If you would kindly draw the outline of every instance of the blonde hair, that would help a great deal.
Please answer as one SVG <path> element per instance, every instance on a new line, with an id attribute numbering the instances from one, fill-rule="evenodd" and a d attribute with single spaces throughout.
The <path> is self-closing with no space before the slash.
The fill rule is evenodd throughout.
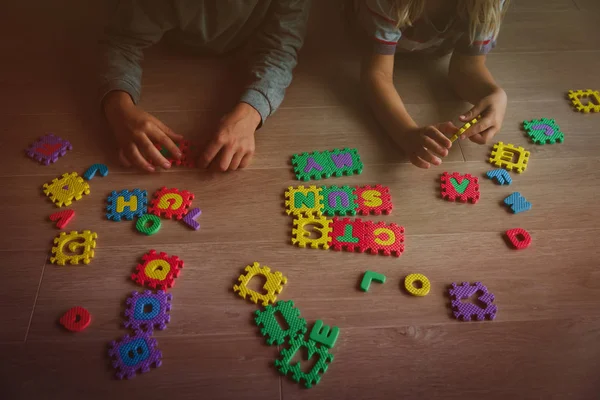
<path id="1" fill-rule="evenodd" d="M 479 35 L 496 39 L 500 29 L 501 22 L 510 0 L 457 0 L 457 4 L 456 15 L 461 19 L 468 22 L 470 43 L 474 43 Z M 394 0 L 394 9 L 397 20 L 397 24 L 398 28 L 410 26 L 424 14 L 426 0 Z"/>

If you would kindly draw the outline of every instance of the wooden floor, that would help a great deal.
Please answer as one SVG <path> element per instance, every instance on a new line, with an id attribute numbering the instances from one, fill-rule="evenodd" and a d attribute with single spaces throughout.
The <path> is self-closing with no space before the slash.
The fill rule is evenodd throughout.
<path id="1" fill-rule="evenodd" d="M 486 161 L 490 147 L 460 142 L 442 166 L 425 171 L 411 166 L 377 127 L 358 93 L 358 59 L 333 2 L 314 1 L 309 37 L 283 106 L 257 134 L 257 155 L 250 169 L 226 175 L 180 169 L 150 175 L 124 169 L 117 164 L 114 141 L 99 117 L 95 96 L 96 43 L 110 8 L 104 1 L 33 0 L 4 5 L 0 19 L 0 143 L 4 152 L 0 164 L 3 276 L 0 337 L 0 386 L 3 399 L 154 399 L 170 397 L 176 399 L 598 399 L 600 388 L 600 208 L 597 201 L 600 194 L 600 116 L 574 113 L 564 95 L 569 89 L 600 89 L 600 4 L 595 0 L 514 0 L 489 66 L 510 97 L 507 115 L 499 140 L 524 146 L 531 151 L 530 166 L 508 189 L 481 178 L 482 200 L 474 206 L 441 201 L 437 181 L 443 170 L 482 175 L 491 167 Z M 389 184 L 395 207 L 392 217 L 370 217 L 406 227 L 406 252 L 400 258 L 300 249 L 289 244 L 291 222 L 282 209 L 284 188 L 297 184 L 288 161 L 293 153 L 336 147 L 357 147 L 365 164 L 363 175 L 326 180 L 322 184 Z M 231 287 L 244 267 L 256 260 L 282 272 L 289 280 L 279 299 L 292 299 L 310 323 L 318 319 L 341 328 L 341 336 L 333 352 L 336 358 L 318 386 L 309 390 L 278 374 L 273 365 L 279 349 L 265 345 L 250 315 L 257 307 L 232 294 Z M 189 139 L 201 141 L 212 131 L 222 112 L 234 102 L 239 89 L 231 83 L 237 55 L 222 60 L 191 57 L 159 46 L 146 54 L 142 106 Z M 115 380 L 106 355 L 107 344 L 127 332 L 121 327 L 124 299 L 138 287 L 128 279 L 140 256 L 152 248 L 181 256 L 186 265 L 173 290 L 172 319 L 166 330 L 154 333 L 164 357 L 162 367 L 128 381 Z M 88 266 L 60 267 L 49 263 L 49 250 L 58 230 L 46 219 L 56 208 L 40 193 L 42 184 L 65 172 L 83 172 L 90 164 L 102 162 L 110 167 L 109 177 L 92 179 L 90 195 L 72 205 L 77 214 L 67 230 L 93 229 L 99 235 L 96 257 Z M 149 238 L 136 233 L 130 222 L 107 222 L 103 213 L 110 190 L 141 188 L 151 192 L 163 185 L 192 191 L 202 212 L 198 233 L 166 220 L 160 233 Z M 423 124 L 454 118 L 468 107 L 453 96 L 443 74 L 444 62 L 425 65 L 414 61 L 399 62 L 396 81 L 412 114 Z M 483 281 L 495 295 L 499 311 L 495 322 L 463 323 L 451 318 L 446 289 L 451 282 Z M 73 151 L 53 165 L 43 168 L 22 155 L 27 144 L 48 131 L 72 141 Z M 566 135 L 565 144 L 539 146 L 529 144 L 519 125 L 524 119 L 556 118 Z M 56 322 L 63 312 L 75 305 L 85 306 L 93 315 L 91 327 L 79 334 L 66 333 Z M 434 287 L 426 298 L 412 298 L 399 289 L 403 278 L 414 271 L 427 275 Z M 501 233 L 516 226 L 530 231 L 534 242 L 526 251 L 516 252 L 506 246 Z M 499 204 L 512 191 L 521 191 L 533 205 L 532 210 L 515 216 Z M 389 280 L 366 294 L 357 290 L 357 282 L 366 269 L 383 272 Z"/>

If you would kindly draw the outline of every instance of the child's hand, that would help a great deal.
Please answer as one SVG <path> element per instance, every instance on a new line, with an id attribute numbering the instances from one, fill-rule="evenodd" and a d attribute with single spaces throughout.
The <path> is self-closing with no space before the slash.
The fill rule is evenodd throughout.
<path id="1" fill-rule="evenodd" d="M 176 134 L 159 120 L 136 106 L 127 92 L 113 91 L 106 96 L 103 103 L 104 112 L 109 124 L 115 135 L 119 144 L 120 150 L 119 154 L 121 162 L 127 167 L 135 165 L 150 172 L 155 171 L 154 167 L 149 161 L 164 168 L 170 168 L 171 164 L 158 150 L 153 143 L 157 143 L 161 145 L 177 158 L 181 158 L 181 152 L 173 141 L 184 139 L 181 135 Z"/>
<path id="2" fill-rule="evenodd" d="M 448 137 L 453 135 L 459 130 L 451 121 L 434 125 L 415 128 L 406 132 L 402 139 L 402 143 L 398 141 L 400 145 L 409 156 L 410 160 L 415 166 L 426 169 L 432 165 L 440 165 L 442 162 L 440 157 L 445 157 L 448 153 L 448 149 L 453 145 Z"/>
<path id="3" fill-rule="evenodd" d="M 467 122 L 481 114 L 482 118 L 477 123 L 467 130 L 461 135 L 461 139 L 468 138 L 472 141 L 479 144 L 484 144 L 494 136 L 501 128 L 505 114 L 507 105 L 507 95 L 503 89 L 499 88 L 482 99 L 469 112 L 459 117 L 463 122 Z"/>
<path id="4" fill-rule="evenodd" d="M 254 154 L 255 148 L 255 143 L 254 134 L 261 121 L 261 116 L 253 107 L 245 103 L 238 103 L 231 112 L 225 115 L 222 119 L 217 132 L 204 150 L 200 157 L 199 164 L 202 168 L 206 168 L 210 166 L 221 171 L 234 170 L 241 168 L 245 168 L 250 162 Z"/>

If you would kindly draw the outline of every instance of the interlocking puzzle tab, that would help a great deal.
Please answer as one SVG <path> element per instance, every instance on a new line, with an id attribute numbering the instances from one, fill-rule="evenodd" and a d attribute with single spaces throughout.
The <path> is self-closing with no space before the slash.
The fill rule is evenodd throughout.
<path id="1" fill-rule="evenodd" d="M 305 334 L 307 330 L 306 320 L 300 316 L 300 311 L 294 307 L 294 303 L 291 301 L 278 301 L 273 305 L 267 305 L 263 311 L 259 310 L 255 310 L 255 323 L 260 329 L 262 334 L 266 339 L 267 345 L 282 345 L 287 338 L 292 339 Z M 281 315 L 287 325 L 287 329 L 283 329 L 276 317 L 276 312 Z"/>
<path id="2" fill-rule="evenodd" d="M 392 255 L 398 257 L 404 252 L 404 228 L 393 223 L 389 224 L 382 222 L 374 223 L 368 220 L 365 224 L 365 246 L 373 255 L 380 254 L 388 256 Z"/>
<path id="3" fill-rule="evenodd" d="M 70 309 L 60 318 L 59 323 L 66 329 L 73 332 L 79 332 L 84 330 L 90 325 L 91 321 L 91 315 L 88 310 L 80 306 L 77 306 Z"/>
<path id="4" fill-rule="evenodd" d="M 47 134 L 41 137 L 26 150 L 26 154 L 31 158 L 39 162 L 44 165 L 48 165 L 57 161 L 59 157 L 64 156 L 68 150 L 72 150 L 72 146 L 70 142 L 52 134 Z"/>
<path id="5" fill-rule="evenodd" d="M 564 134 L 554 119 L 549 119 L 543 118 L 538 120 L 536 119 L 529 121 L 524 121 L 523 126 L 527 134 L 531 139 L 533 143 L 541 145 L 550 143 L 553 144 L 557 142 L 561 143 L 564 142 Z"/>
<path id="6" fill-rule="evenodd" d="M 309 216 L 296 215 L 293 222 L 294 227 L 292 230 L 292 244 L 304 248 L 308 246 L 315 249 L 319 248 L 326 249 L 330 248 L 331 240 L 330 233 L 332 228 L 330 227 L 332 221 L 323 216 L 319 216 L 307 215 Z M 307 226 L 313 226 L 313 232 L 316 232 L 321 235 L 317 238 L 311 238 L 310 236 L 311 232 L 306 229 Z"/>
<path id="7" fill-rule="evenodd" d="M 151 331 L 154 329 L 162 330 L 166 328 L 166 324 L 170 322 L 170 316 L 172 295 L 161 291 L 154 292 L 147 290 L 142 293 L 135 291 L 132 292 L 130 297 L 126 300 L 127 308 L 125 311 L 125 316 L 124 327 L 136 330 L 142 330 Z"/>
<path id="8" fill-rule="evenodd" d="M 286 213 L 295 215 L 310 214 L 320 216 L 323 208 L 323 203 L 322 188 L 314 186 L 306 187 L 302 186 L 295 187 L 288 187 L 285 193 L 285 199 Z"/>
<path id="9" fill-rule="evenodd" d="M 383 284 L 386 280 L 386 276 L 382 274 L 376 272 L 370 271 L 366 271 L 363 277 L 361 282 L 360 287 L 362 291 L 366 292 L 369 290 L 371 282 L 374 281 Z"/>
<path id="10" fill-rule="evenodd" d="M 532 204 L 525 199 L 519 192 L 514 192 L 503 200 L 505 204 L 511 207 L 512 212 L 515 214 L 526 211 L 530 210 L 532 208 Z"/>
<path id="11" fill-rule="evenodd" d="M 145 214 L 139 218 L 136 222 L 136 229 L 140 232 L 145 234 L 149 236 L 157 233 L 160 229 L 162 224 L 159 217 L 155 215 L 151 214 Z"/>
<path id="12" fill-rule="evenodd" d="M 292 372 L 292 379 L 296 382 L 304 381 L 305 387 L 309 388 L 319 383 L 323 374 L 327 371 L 329 364 L 333 361 L 334 357 L 325 346 L 317 346 L 315 342 L 311 340 L 306 341 L 300 336 L 290 340 L 290 346 L 281 350 L 280 354 L 281 358 L 275 361 L 275 365 L 281 374 L 286 375 Z M 306 348 L 309 356 L 310 357 L 317 355 L 318 359 L 315 363 L 312 369 L 308 372 L 303 372 L 298 362 L 292 364 L 292 360 L 296 354 L 302 347 Z"/>
<path id="13" fill-rule="evenodd" d="M 89 194 L 90 192 L 89 184 L 79 177 L 76 172 L 63 174 L 61 178 L 56 178 L 51 182 L 43 185 L 43 191 L 57 207 L 68 206 L 75 200 L 80 200 L 84 194 Z"/>
<path id="14" fill-rule="evenodd" d="M 469 199 L 474 205 L 479 200 L 480 196 L 478 178 L 469 174 L 461 175 L 457 172 L 450 174 L 444 172 L 441 177 L 441 194 L 443 198 L 449 201 L 456 201 L 457 197 L 462 202 L 467 202 Z"/>
<path id="15" fill-rule="evenodd" d="M 109 345 L 108 355 L 111 359 L 112 365 L 116 372 L 115 376 L 119 379 L 127 378 L 128 379 L 133 378 L 138 373 L 144 373 L 149 372 L 152 366 L 159 367 L 162 363 L 162 354 L 157 347 L 156 340 L 150 337 L 150 333 L 146 333 L 141 331 L 136 331 L 133 336 L 127 335 L 123 336 L 119 341 L 112 341 Z"/>
<path id="16" fill-rule="evenodd" d="M 471 321 L 473 317 L 480 321 L 484 320 L 487 316 L 491 321 L 495 318 L 497 311 L 497 307 L 493 303 L 494 299 L 494 295 L 488 292 L 488 288 L 480 282 L 476 282 L 472 285 L 468 282 L 464 282 L 460 285 L 453 283 L 449 291 L 449 295 L 451 299 L 451 304 L 454 311 L 454 315 L 458 320 L 467 321 Z M 476 296 L 478 294 L 477 301 L 485 306 L 483 308 L 473 303 L 464 302 L 461 300 L 469 299 Z"/>
<path id="17" fill-rule="evenodd" d="M 50 257 L 50 262 L 59 265 L 64 265 L 68 262 L 73 265 L 83 262 L 85 264 L 89 264 L 94 256 L 94 249 L 96 245 L 97 234 L 85 229 L 83 232 L 72 231 L 71 233 L 63 232 L 53 240 L 55 245 L 52 249 L 53 256 Z"/>
<path id="18" fill-rule="evenodd" d="M 529 233 L 525 229 L 521 228 L 514 228 L 506 231 L 506 235 L 508 239 L 511 243 L 514 248 L 518 250 L 524 249 L 528 247 L 531 243 L 531 237 Z"/>
<path id="19" fill-rule="evenodd" d="M 184 266 L 184 262 L 176 256 L 168 256 L 165 252 L 158 253 L 154 250 L 150 250 L 147 254 L 143 255 L 142 260 L 143 262 L 136 267 L 136 271 L 131 275 L 131 279 L 142 286 L 146 286 L 150 288 L 165 291 L 173 286 L 175 278 L 179 276 L 181 268 Z"/>
<path id="20" fill-rule="evenodd" d="M 177 220 L 181 220 L 187 212 L 191 203 L 194 198 L 193 194 L 185 190 L 180 191 L 174 188 L 169 189 L 163 187 L 154 193 L 154 197 L 148 210 L 148 212 L 159 216 L 163 216 L 168 219 L 172 218 L 174 216 Z"/>
<path id="21" fill-rule="evenodd" d="M 261 267 L 257 261 L 252 264 L 245 267 L 246 274 L 243 274 L 238 277 L 239 284 L 234 284 L 233 290 L 239 294 L 239 296 L 245 299 L 249 296 L 249 300 L 256 304 L 261 301 L 263 306 L 266 306 L 270 303 L 275 303 L 277 294 L 281 293 L 283 289 L 283 285 L 287 283 L 287 279 L 280 271 L 271 272 L 271 269 L 267 266 Z M 266 294 L 259 293 L 247 287 L 247 286 L 251 279 L 256 276 L 263 276 L 266 280 L 263 286 L 263 290 L 266 291 Z"/>
<path id="22" fill-rule="evenodd" d="M 505 144 L 502 142 L 498 142 L 493 147 L 489 161 L 489 162 L 497 167 L 504 168 L 509 171 L 513 170 L 520 174 L 527 169 L 530 153 L 522 147 L 517 147 L 511 144 Z"/>
<path id="23" fill-rule="evenodd" d="M 49 218 L 52 221 L 56 221 L 56 227 L 59 229 L 63 229 L 73 218 L 75 214 L 74 210 L 70 209 L 69 209 L 57 212 L 50 215 Z"/>
<path id="24" fill-rule="evenodd" d="M 458 130 L 456 134 L 452 136 L 451 141 L 452 142 L 456 141 L 463 133 L 477 123 L 479 118 L 481 118 L 481 115 L 478 115 L 477 117 L 466 123 Z"/>
<path id="25" fill-rule="evenodd" d="M 595 112 L 597 113 L 600 112 L 600 91 L 596 91 L 589 89 L 585 90 L 569 90 L 568 96 L 571 100 L 573 106 L 575 110 L 586 113 Z M 586 105 L 581 101 L 583 98 L 587 98 L 588 101 Z"/>
<path id="26" fill-rule="evenodd" d="M 420 297 L 425 296 L 430 292 L 431 285 L 429 279 L 425 276 L 421 274 L 417 273 L 413 273 L 406 276 L 404 283 L 405 283 L 405 288 L 411 295 Z"/>
<path id="27" fill-rule="evenodd" d="M 98 173 L 103 177 L 107 176 L 109 171 L 107 166 L 103 164 L 97 163 L 89 167 L 85 172 L 83 176 L 86 180 L 90 180 Z"/>
<path id="28" fill-rule="evenodd" d="M 112 191 L 108 198 L 107 212 L 106 216 L 108 220 L 120 221 L 123 217 L 127 220 L 131 220 L 135 217 L 141 217 L 146 214 L 147 202 L 147 193 L 145 190 L 135 189 L 133 191 L 125 190 L 119 191 L 121 192 Z"/>
<path id="29" fill-rule="evenodd" d="M 330 328 L 329 326 L 323 324 L 323 321 L 317 320 L 314 325 L 310 333 L 310 339 L 330 349 L 334 347 L 337 340 L 339 336 L 340 329 L 334 326 Z"/>
<path id="30" fill-rule="evenodd" d="M 341 251 L 345 249 L 350 252 L 363 252 L 366 250 L 365 233 L 365 223 L 360 219 L 352 220 L 348 218 L 341 219 L 334 217 L 332 222 L 330 235 L 331 239 L 331 248 L 336 251 Z"/>
<path id="31" fill-rule="evenodd" d="M 364 166 L 356 149 L 343 148 L 345 149 L 335 149 L 330 151 L 296 154 L 292 155 L 292 163 L 297 179 L 307 181 L 313 179 L 317 180 L 324 178 L 328 178 L 334 175 L 338 177 L 345 175 L 361 174 Z"/>
<path id="32" fill-rule="evenodd" d="M 321 192 L 323 200 L 323 214 L 330 216 L 336 215 L 355 215 L 357 206 L 356 199 L 356 194 L 354 194 L 354 188 L 347 186 L 338 187 L 334 186 L 329 187 L 323 186 Z"/>
<path id="33" fill-rule="evenodd" d="M 489 179 L 496 179 L 497 183 L 501 185 L 509 185 L 512 183 L 512 179 L 507 171 L 502 169 L 494 169 L 487 172 L 486 175 Z"/>
<path id="34" fill-rule="evenodd" d="M 390 214 L 393 208 L 391 197 L 388 187 L 377 185 L 373 187 L 368 185 L 355 188 L 355 193 L 357 197 L 356 201 L 358 206 L 357 210 L 359 214 L 366 215 L 373 214 L 377 215 L 384 214 Z"/>

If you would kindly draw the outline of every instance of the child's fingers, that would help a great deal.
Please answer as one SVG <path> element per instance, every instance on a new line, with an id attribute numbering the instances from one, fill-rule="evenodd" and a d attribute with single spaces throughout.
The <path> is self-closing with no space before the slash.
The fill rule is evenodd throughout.
<path id="1" fill-rule="evenodd" d="M 245 168 L 250 165 L 251 162 L 253 157 L 253 153 L 249 152 L 244 155 L 240 163 L 239 168 Z"/>
<path id="2" fill-rule="evenodd" d="M 472 119 L 483 113 L 485 106 L 479 104 L 475 106 L 470 110 L 459 117 L 462 121 L 467 121 Z"/>
<path id="3" fill-rule="evenodd" d="M 119 157 L 121 164 L 127 168 L 131 168 L 131 164 L 125 155 L 122 148 L 119 151 Z"/>
<path id="4" fill-rule="evenodd" d="M 155 170 L 153 166 L 144 158 L 135 144 L 131 143 L 128 149 L 128 153 L 126 154 L 130 162 L 135 165 L 150 172 L 154 172 Z"/>
<path id="5" fill-rule="evenodd" d="M 138 143 L 146 157 L 151 159 L 155 165 L 159 165 L 166 169 L 170 168 L 171 164 L 158 150 L 152 141 L 146 136 L 142 136 Z"/>
<path id="6" fill-rule="evenodd" d="M 488 129 L 484 132 L 476 135 L 471 136 L 469 139 L 473 142 L 481 145 L 486 144 L 491 137 L 493 137 L 498 130 L 494 127 Z"/>
<path id="7" fill-rule="evenodd" d="M 200 167 L 205 169 L 209 167 L 209 166 L 213 160 L 217 155 L 221 149 L 222 145 L 218 142 L 216 140 L 212 140 L 204 150 L 199 158 L 199 163 Z"/>
<path id="8" fill-rule="evenodd" d="M 443 157 L 447 156 L 448 152 L 447 148 L 442 147 L 439 143 L 432 139 L 431 137 L 425 136 L 424 139 L 424 146 L 429 150 L 441 157 Z"/>
<path id="9" fill-rule="evenodd" d="M 236 170 L 238 169 L 245 154 L 245 153 L 241 151 L 237 151 L 233 157 L 229 167 L 230 170 Z"/>
<path id="10" fill-rule="evenodd" d="M 424 148 L 422 148 L 417 152 L 417 156 L 424 160 L 426 162 L 428 162 L 435 165 L 440 165 L 441 163 L 441 159 L 432 154 L 431 152 Z"/>
<path id="11" fill-rule="evenodd" d="M 181 135 L 177 134 L 170 128 L 161 121 L 157 119 L 155 119 L 155 121 L 160 129 L 173 140 L 182 140 L 185 138 Z"/>
<path id="12" fill-rule="evenodd" d="M 430 138 L 444 147 L 449 148 L 453 145 L 450 139 L 440 131 L 434 127 L 430 127 L 425 133 L 425 136 Z"/>
<path id="13" fill-rule="evenodd" d="M 173 141 L 165 134 L 161 132 L 160 133 L 156 132 L 152 132 L 149 136 L 151 137 L 152 141 L 161 145 L 162 147 L 167 149 L 171 155 L 173 155 L 177 159 L 181 159 L 181 151 Z"/>
<path id="14" fill-rule="evenodd" d="M 430 164 L 426 162 L 419 157 L 415 154 L 413 154 L 410 156 L 410 160 L 412 164 L 420 168 L 426 169 L 430 168 Z"/>
<path id="15" fill-rule="evenodd" d="M 493 122 L 491 117 L 484 117 L 464 132 L 461 136 L 462 139 L 471 137 L 471 136 L 480 134 L 493 126 Z"/>
<path id="16" fill-rule="evenodd" d="M 218 160 L 217 166 L 220 171 L 224 172 L 230 169 L 230 165 L 235 154 L 235 152 L 232 147 L 228 147 L 226 146 L 221 149 L 220 156 Z"/>

